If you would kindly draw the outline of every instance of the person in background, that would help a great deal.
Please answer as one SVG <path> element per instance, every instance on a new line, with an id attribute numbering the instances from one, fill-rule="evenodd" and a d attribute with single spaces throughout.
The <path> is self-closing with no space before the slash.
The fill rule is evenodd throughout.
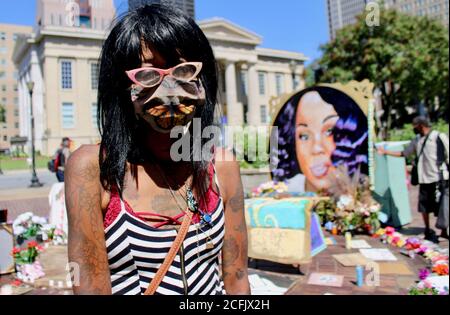
<path id="1" fill-rule="evenodd" d="M 56 153 L 58 162 L 57 165 L 56 176 L 58 180 L 58 182 L 64 182 L 64 173 L 66 162 L 68 159 L 70 155 L 70 145 L 71 141 L 69 137 L 64 137 L 62 140 L 61 146 Z"/>
<path id="2" fill-rule="evenodd" d="M 445 202 L 444 198 L 448 198 L 449 190 L 449 141 L 448 136 L 432 129 L 430 122 L 426 117 L 420 116 L 413 119 L 413 125 L 414 131 L 417 136 L 403 152 L 394 152 L 379 148 L 377 153 L 397 157 L 406 157 L 415 154 L 419 157 L 417 165 L 418 170 L 419 198 L 418 210 L 422 214 L 425 226 L 425 239 L 438 243 L 438 238 L 433 229 L 430 228 L 429 214 L 434 213 L 436 217 L 440 215 L 441 201 L 446 209 L 441 209 L 441 212 L 446 211 L 448 218 L 448 202 Z M 441 237 L 448 239 L 448 221 L 445 226 L 437 226 L 442 229 Z"/>

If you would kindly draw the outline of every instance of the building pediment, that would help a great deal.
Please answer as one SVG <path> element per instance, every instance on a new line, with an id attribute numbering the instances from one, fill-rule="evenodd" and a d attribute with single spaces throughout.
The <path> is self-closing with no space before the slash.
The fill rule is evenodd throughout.
<path id="1" fill-rule="evenodd" d="M 212 40 L 247 44 L 255 46 L 262 44 L 262 37 L 231 22 L 222 18 L 215 18 L 211 19 L 198 22 L 199 26 L 205 34 L 208 39 Z"/>

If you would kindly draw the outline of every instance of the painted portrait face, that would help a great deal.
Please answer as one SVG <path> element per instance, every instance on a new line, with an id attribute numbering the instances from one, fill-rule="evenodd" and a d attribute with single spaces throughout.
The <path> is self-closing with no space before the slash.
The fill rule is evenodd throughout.
<path id="1" fill-rule="evenodd" d="M 295 148 L 298 164 L 302 172 L 306 178 L 307 186 L 313 190 L 318 190 L 325 189 L 330 186 L 327 177 L 330 172 L 334 171 L 334 167 L 332 163 L 331 156 L 336 148 L 333 136 L 333 131 L 339 117 L 333 106 L 323 100 L 318 92 L 313 91 L 305 94 L 301 99 L 298 105 L 295 120 Z"/>

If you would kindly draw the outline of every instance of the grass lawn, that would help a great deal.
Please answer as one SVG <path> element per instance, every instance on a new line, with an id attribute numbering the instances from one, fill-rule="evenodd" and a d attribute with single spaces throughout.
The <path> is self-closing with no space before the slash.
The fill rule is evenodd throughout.
<path id="1" fill-rule="evenodd" d="M 30 169 L 31 167 L 28 163 L 26 158 L 13 158 L 4 156 L 0 156 L 0 169 L 4 170 L 23 170 Z M 37 169 L 42 168 L 47 168 L 47 164 L 50 159 L 49 157 L 41 156 L 36 156 L 36 167 Z"/>

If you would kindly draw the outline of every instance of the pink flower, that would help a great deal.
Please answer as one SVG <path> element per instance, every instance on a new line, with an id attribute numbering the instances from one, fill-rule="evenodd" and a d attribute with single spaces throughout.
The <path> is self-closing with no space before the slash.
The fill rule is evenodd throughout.
<path id="1" fill-rule="evenodd" d="M 430 274 L 430 271 L 427 269 L 421 269 L 419 273 L 419 277 L 421 281 L 422 279 L 422 281 L 426 279 L 427 279 Z"/>
<path id="2" fill-rule="evenodd" d="M 385 230 L 385 233 L 388 235 L 390 235 L 394 233 L 395 231 L 395 229 L 391 227 L 387 227 Z"/>

